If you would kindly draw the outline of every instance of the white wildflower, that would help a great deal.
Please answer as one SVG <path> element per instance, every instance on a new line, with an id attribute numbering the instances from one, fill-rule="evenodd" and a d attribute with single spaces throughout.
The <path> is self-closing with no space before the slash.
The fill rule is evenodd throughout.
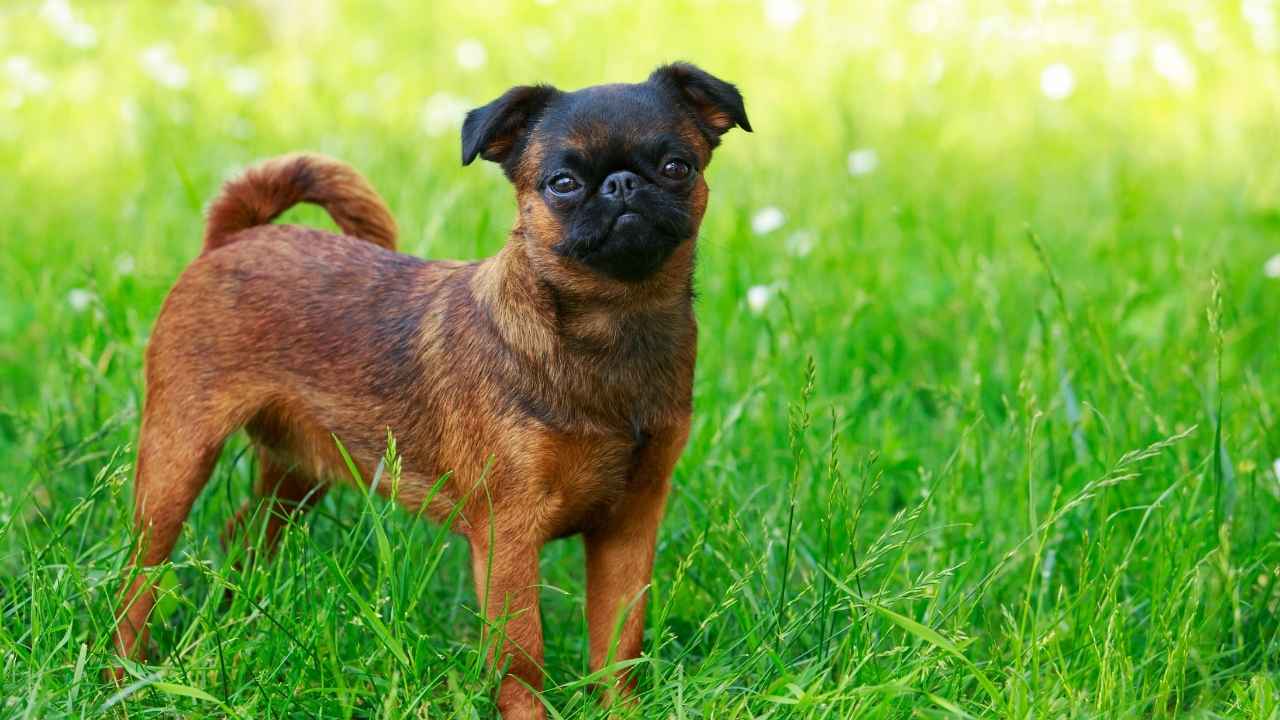
<path id="1" fill-rule="evenodd" d="M 381 57 L 381 47 L 379 42 L 375 39 L 371 37 L 363 37 L 354 44 L 351 53 L 352 59 L 358 64 L 362 66 L 371 66 L 378 65 Z"/>
<path id="2" fill-rule="evenodd" d="M 132 275 L 136 268 L 136 262 L 132 255 L 125 254 L 118 257 L 114 264 L 115 269 L 118 275 L 123 276 L 127 276 Z"/>
<path id="3" fill-rule="evenodd" d="M 941 12 L 936 3 L 929 0 L 923 0 L 914 4 L 908 11 L 908 22 L 912 31 L 918 34 L 930 34 L 938 30 L 941 20 Z"/>
<path id="4" fill-rule="evenodd" d="M 1051 548 L 1046 551 L 1040 570 L 1042 582 L 1047 584 L 1051 578 L 1056 562 L 1056 549 Z"/>
<path id="5" fill-rule="evenodd" d="M 1141 52 L 1142 42 L 1138 34 L 1132 31 L 1125 31 L 1112 36 L 1107 45 L 1105 52 L 1105 64 L 1108 81 L 1115 87 L 1127 87 L 1133 84 L 1133 72 L 1134 64 Z"/>
<path id="6" fill-rule="evenodd" d="M 10 81 L 19 91 L 31 94 L 40 94 L 48 90 L 51 84 L 47 76 L 37 68 L 30 58 L 21 55 L 8 58 L 5 62 L 5 71 Z"/>
<path id="7" fill-rule="evenodd" d="M 140 55 L 140 62 L 145 72 L 159 84 L 172 89 L 180 89 L 186 87 L 189 81 L 189 73 L 186 67 L 179 63 L 174 56 L 172 48 L 167 45 L 155 45 L 144 50 Z"/>
<path id="8" fill-rule="evenodd" d="M 751 226 L 754 233 L 758 235 L 765 235 L 778 229 L 785 224 L 785 217 L 782 211 L 775 206 L 767 206 L 755 213 L 751 220 Z"/>
<path id="9" fill-rule="evenodd" d="M 888 83 L 892 84 L 900 81 L 906 76 L 906 61 L 904 55 L 897 50 L 891 50 L 881 57 L 877 67 L 880 77 Z"/>
<path id="10" fill-rule="evenodd" d="M 925 65 L 925 80 L 930 85 L 935 85 L 939 83 L 944 76 L 946 68 L 946 62 L 943 56 L 939 53 L 935 52 L 928 60 Z"/>
<path id="11" fill-rule="evenodd" d="M 526 30 L 524 37 L 524 43 L 525 47 L 532 55 L 539 56 L 544 56 L 551 50 L 553 42 L 550 33 L 543 29 L 534 27 Z"/>
<path id="12" fill-rule="evenodd" d="M 81 288 L 76 288 L 69 291 L 67 299 L 69 304 L 73 311 L 79 313 L 84 311 L 90 307 L 96 299 L 96 295 L 92 291 Z"/>
<path id="13" fill-rule="evenodd" d="M 1277 4 L 1275 0 L 1244 0 L 1241 4 L 1241 14 L 1250 26 L 1255 45 L 1261 50 L 1268 52 L 1274 52 L 1280 48 L 1280 24 L 1277 17 Z"/>
<path id="14" fill-rule="evenodd" d="M 476 70 L 481 68 L 487 63 L 487 52 L 485 46 L 475 39 L 467 39 L 458 44 L 455 51 L 455 58 L 458 65 L 465 70 Z"/>
<path id="15" fill-rule="evenodd" d="M 1040 85 L 1042 93 L 1051 100 L 1060 101 L 1069 97 L 1073 92 L 1076 84 L 1074 74 L 1070 67 L 1064 63 L 1058 62 L 1050 65 L 1043 70 L 1040 77 Z"/>
<path id="16" fill-rule="evenodd" d="M 421 113 L 421 123 L 426 134 L 432 137 L 437 137 L 460 127 L 470 104 L 467 101 L 446 93 L 440 92 L 434 94 L 428 98 Z"/>
<path id="17" fill-rule="evenodd" d="M 784 243 L 784 247 L 787 253 L 796 257 L 805 257 L 811 253 L 816 243 L 816 238 L 814 233 L 810 230 L 800 230 L 789 235 Z"/>
<path id="18" fill-rule="evenodd" d="M 1194 86 L 1196 81 L 1196 71 L 1190 60 L 1175 42 L 1168 40 L 1164 40 L 1157 43 L 1152 50 L 1152 63 L 1157 73 L 1166 79 L 1171 85 L 1180 90 L 1187 90 Z"/>
<path id="19" fill-rule="evenodd" d="M 1207 53 L 1215 52 L 1220 47 L 1220 34 L 1216 21 L 1209 17 L 1203 17 L 1196 20 L 1193 25 L 1193 36 L 1196 47 L 1200 50 Z"/>
<path id="20" fill-rule="evenodd" d="M 876 150 L 871 148 L 859 148 L 850 152 L 847 157 L 847 167 L 850 174 L 856 176 L 863 176 L 872 173 L 878 168 L 879 162 L 878 154 Z"/>
<path id="21" fill-rule="evenodd" d="M 804 15 L 805 9 L 803 3 L 798 0 L 764 0 L 764 10 L 765 18 L 769 25 L 782 30 L 788 30 L 795 26 Z"/>
<path id="22" fill-rule="evenodd" d="M 79 20 L 67 0 L 47 0 L 41 10 L 41 15 L 59 37 L 65 42 L 73 47 L 85 49 L 92 47 L 97 44 L 97 34 L 93 27 Z"/>
<path id="23" fill-rule="evenodd" d="M 137 124 L 140 115 L 140 111 L 136 100 L 131 97 L 126 97 L 120 101 L 118 108 L 118 112 L 122 121 L 129 126 L 133 126 Z"/>
<path id="24" fill-rule="evenodd" d="M 748 308 L 755 314 L 761 314 L 765 309 L 774 294 L 774 290 L 771 286 L 765 285 L 755 285 L 748 289 L 746 297 Z"/>
<path id="25" fill-rule="evenodd" d="M 247 97 L 257 95 L 261 91 L 262 85 L 261 75 L 255 68 L 243 66 L 235 66 L 227 70 L 226 81 L 228 89 L 234 94 Z"/>
<path id="26" fill-rule="evenodd" d="M 202 2 L 196 5 L 193 25 L 195 30 L 199 33 L 207 33 L 215 29 L 219 22 L 218 9 Z"/>
<path id="27" fill-rule="evenodd" d="M 1264 264 L 1263 269 L 1264 275 L 1269 278 L 1280 279 L 1280 252 L 1269 258 Z"/>

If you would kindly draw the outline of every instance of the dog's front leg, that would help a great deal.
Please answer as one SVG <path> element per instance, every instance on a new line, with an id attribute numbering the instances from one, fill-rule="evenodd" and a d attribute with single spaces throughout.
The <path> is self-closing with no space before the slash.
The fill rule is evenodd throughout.
<path id="1" fill-rule="evenodd" d="M 687 439 L 688 421 L 680 425 L 654 434 L 640 451 L 628 482 L 627 490 L 610 521 L 584 534 L 587 570 L 587 611 L 591 669 L 594 673 L 609 663 L 637 658 L 642 651 L 646 596 L 653 569 L 657 533 L 670 487 L 671 472 Z M 628 667 L 617 672 L 617 689 L 628 694 L 636 683 Z"/>
<path id="2" fill-rule="evenodd" d="M 541 691 L 543 676 L 543 639 L 539 607 L 539 542 L 525 531 L 506 526 L 495 518 L 492 527 L 476 527 L 471 534 L 470 543 L 477 596 L 487 616 L 485 637 L 490 646 L 490 658 L 496 667 L 508 666 L 498 692 L 498 706 L 503 720 L 543 719 L 545 715 L 542 704 L 530 689 Z"/>

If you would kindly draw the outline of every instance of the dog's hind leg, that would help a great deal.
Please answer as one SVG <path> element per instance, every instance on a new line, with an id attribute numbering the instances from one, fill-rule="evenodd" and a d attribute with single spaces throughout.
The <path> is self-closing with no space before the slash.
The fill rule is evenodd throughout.
<path id="1" fill-rule="evenodd" d="M 322 499 L 327 490 L 327 485 L 314 479 L 300 468 L 287 466 L 266 449 L 258 446 L 259 472 L 254 488 L 256 498 L 267 503 L 264 507 L 266 526 L 264 530 L 264 547 L 269 555 L 273 553 L 279 542 L 282 531 L 289 521 L 304 513 Z M 250 500 L 244 503 L 234 517 L 228 522 L 223 535 L 224 546 L 230 549 L 233 542 L 241 541 L 245 543 L 246 554 L 252 549 L 247 526 L 256 500 Z"/>
<path id="2" fill-rule="evenodd" d="M 115 648 L 121 656 L 142 659 L 145 655 L 148 620 L 155 602 L 154 579 L 148 569 L 167 561 L 193 504 L 208 480 L 227 433 L 203 423 L 193 426 L 184 425 L 162 412 L 147 412 L 140 435 L 134 490 L 134 520 L 139 544 L 133 558 L 134 577 L 121 597 L 116 617 Z"/>

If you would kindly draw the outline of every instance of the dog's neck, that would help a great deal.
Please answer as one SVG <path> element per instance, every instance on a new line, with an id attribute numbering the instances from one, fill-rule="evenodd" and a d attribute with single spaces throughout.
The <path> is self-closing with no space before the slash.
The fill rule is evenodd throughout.
<path id="1" fill-rule="evenodd" d="M 566 352 L 583 353 L 600 357 L 634 351 L 637 344 L 664 347 L 669 342 L 645 343 L 645 337 L 662 336 L 675 346 L 693 330 L 692 289 L 692 242 L 675 254 L 661 272 L 665 276 L 630 285 L 595 277 L 576 278 L 559 265 L 547 267 L 548 259 L 540 263 L 531 256 L 526 239 L 518 225 L 501 251 L 481 264 L 472 287 L 477 300 L 488 312 L 501 336 L 513 348 L 528 356 L 547 358 Z"/>

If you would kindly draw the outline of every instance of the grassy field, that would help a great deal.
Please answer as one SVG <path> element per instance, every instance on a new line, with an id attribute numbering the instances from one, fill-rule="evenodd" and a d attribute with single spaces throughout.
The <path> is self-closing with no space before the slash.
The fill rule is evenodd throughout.
<path id="1" fill-rule="evenodd" d="M 514 216 L 511 193 L 495 166 L 459 167 L 458 114 L 521 82 L 546 81 L 565 87 L 643 78 L 658 62 L 687 58 L 741 85 L 755 133 L 730 133 L 707 174 L 713 193 L 698 252 L 700 347 L 693 428 L 660 538 L 636 717 L 1278 717 L 1280 706 L 1280 114 L 1280 5 L 1274 2 L 847 2 L 524 4 L 328 3 L 15 2 L 0 9 L 0 717 L 491 717 L 494 677 L 485 667 L 464 542 L 356 491 L 334 493 L 288 535 L 276 562 L 237 572 L 217 540 L 225 518 L 249 495 L 254 466 L 242 436 L 231 441 L 176 550 L 155 624 L 155 664 L 137 667 L 123 690 L 98 681 L 130 541 L 130 481 L 147 335 L 167 289 L 200 248 L 201 208 L 228 174 L 257 158 L 307 148 L 339 156 L 367 173 L 397 214 L 404 251 L 424 257 L 479 258 L 497 251 Z M 543 555 L 549 708 L 562 717 L 603 717 L 587 680 L 581 543 L 552 544 Z M 309 208 L 288 219 L 332 227 Z"/>

